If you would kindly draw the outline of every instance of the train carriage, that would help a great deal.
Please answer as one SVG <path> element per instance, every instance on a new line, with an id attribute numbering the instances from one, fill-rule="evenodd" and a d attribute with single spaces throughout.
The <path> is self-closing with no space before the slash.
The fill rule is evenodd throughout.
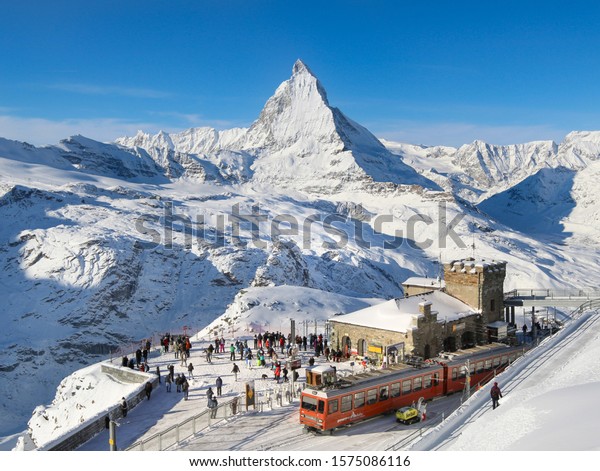
<path id="1" fill-rule="evenodd" d="M 444 377 L 445 385 L 444 394 L 450 394 L 463 391 L 468 377 L 470 382 L 470 386 L 474 386 L 478 384 L 485 384 L 502 371 L 524 353 L 524 346 L 516 346 L 510 347 L 503 344 L 490 344 L 455 353 L 448 354 L 446 358 L 437 360 L 444 366 Z"/>
<path id="2" fill-rule="evenodd" d="M 301 394 L 300 421 L 305 427 L 319 431 L 327 431 L 378 415 L 391 412 L 403 406 L 417 402 L 420 397 L 429 399 L 443 394 L 443 365 L 432 364 L 419 370 L 405 364 L 379 370 L 374 370 L 337 380 L 330 388 L 326 386 L 336 372 L 330 367 L 317 367 L 307 371 L 307 385 Z M 323 380 L 324 376 L 329 380 Z M 323 389 L 317 389 L 323 385 Z"/>
<path id="3" fill-rule="evenodd" d="M 382 369 L 370 371 L 338 379 L 334 366 L 321 365 L 306 369 L 307 384 L 301 394 L 300 421 L 307 429 L 323 432 L 332 432 L 336 428 L 379 415 L 394 411 L 402 407 L 417 403 L 420 398 L 427 400 L 464 390 L 469 371 L 470 385 L 487 382 L 511 363 L 519 356 L 523 354 L 523 347 L 510 347 L 503 344 L 492 344 L 450 354 L 445 357 L 429 361 L 417 368 L 406 364 L 401 364 Z"/>

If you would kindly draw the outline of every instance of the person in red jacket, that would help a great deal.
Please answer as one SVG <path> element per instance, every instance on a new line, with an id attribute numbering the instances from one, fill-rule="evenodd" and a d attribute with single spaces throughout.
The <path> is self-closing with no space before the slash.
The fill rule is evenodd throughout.
<path id="1" fill-rule="evenodd" d="M 277 361 L 274 375 L 275 379 L 279 384 L 279 381 L 281 373 L 281 364 L 278 362 Z"/>
<path id="2" fill-rule="evenodd" d="M 499 402 L 499 398 L 503 397 L 500 389 L 497 382 L 496 381 L 491 389 L 490 393 L 492 401 L 493 409 L 500 405 Z"/>

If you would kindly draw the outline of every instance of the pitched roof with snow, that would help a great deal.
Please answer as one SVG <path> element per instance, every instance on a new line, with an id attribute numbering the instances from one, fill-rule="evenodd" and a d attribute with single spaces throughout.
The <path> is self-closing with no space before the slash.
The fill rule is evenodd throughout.
<path id="1" fill-rule="evenodd" d="M 402 283 L 402 285 L 416 286 L 421 287 L 430 287 L 433 289 L 437 289 L 445 287 L 445 281 L 437 278 L 417 277 L 411 277 Z"/>
<path id="2" fill-rule="evenodd" d="M 416 326 L 413 321 L 421 315 L 418 304 L 430 302 L 432 312 L 436 312 L 438 316 L 438 322 L 453 321 L 479 312 L 463 302 L 441 291 L 435 291 L 405 298 L 397 298 L 351 313 L 330 319 L 334 322 L 388 330 L 404 333 Z"/>

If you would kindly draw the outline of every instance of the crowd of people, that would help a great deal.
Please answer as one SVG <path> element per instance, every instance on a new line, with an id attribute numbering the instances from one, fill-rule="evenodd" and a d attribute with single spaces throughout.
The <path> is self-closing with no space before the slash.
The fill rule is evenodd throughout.
<path id="1" fill-rule="evenodd" d="M 323 335 L 311 334 L 307 337 L 284 335 L 279 332 L 258 333 L 248 340 L 235 340 L 227 347 L 223 336 L 217 337 L 201 350 L 207 364 L 211 364 L 215 354 L 222 361 L 228 353 L 232 366 L 231 373 L 234 381 L 238 381 L 241 371 L 236 361 L 243 362 L 247 369 L 264 368 L 263 380 L 271 378 L 276 384 L 299 380 L 299 373 L 288 360 L 297 356 L 300 351 L 314 350 L 314 355 L 309 363 L 314 365 L 314 358 L 325 354 L 327 361 L 339 361 L 342 357 L 341 352 L 331 351 Z M 153 367 L 159 384 L 164 384 L 166 393 L 172 393 L 172 384 L 175 384 L 175 393 L 182 394 L 185 401 L 189 400 L 190 383 L 202 378 L 195 376 L 196 368 L 190 359 L 193 346 L 189 336 L 166 333 L 160 340 L 161 357 Z M 123 356 L 121 366 L 145 372 L 150 372 L 149 358 L 152 345 L 150 340 L 144 340 L 131 357 Z M 224 379 L 219 376 L 214 383 L 215 393 L 211 384 L 206 391 L 207 406 L 213 417 L 218 408 L 218 399 L 223 393 Z M 147 399 L 151 398 L 152 382 L 145 384 L 144 392 Z M 124 418 L 127 414 L 127 401 L 123 397 L 121 409 Z M 165 355 L 174 355 L 165 365 Z M 176 366 L 179 366 L 179 372 L 175 372 Z M 161 366 L 167 370 L 161 371 Z"/>

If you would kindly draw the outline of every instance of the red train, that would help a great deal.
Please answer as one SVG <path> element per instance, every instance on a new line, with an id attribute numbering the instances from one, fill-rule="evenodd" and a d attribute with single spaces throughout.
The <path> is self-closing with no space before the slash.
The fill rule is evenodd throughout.
<path id="1" fill-rule="evenodd" d="M 450 354 L 445 358 L 439 358 L 423 363 L 419 368 L 405 364 L 395 365 L 385 369 L 373 370 L 347 377 L 338 378 L 335 370 L 332 366 L 322 365 L 306 369 L 307 383 L 301 394 L 300 421 L 307 429 L 332 433 L 334 429 L 378 415 L 394 411 L 398 408 L 416 403 L 421 397 L 427 400 L 464 390 L 468 368 L 470 385 L 484 384 L 525 352 L 522 346 L 512 347 L 501 344 L 490 344 Z"/>

